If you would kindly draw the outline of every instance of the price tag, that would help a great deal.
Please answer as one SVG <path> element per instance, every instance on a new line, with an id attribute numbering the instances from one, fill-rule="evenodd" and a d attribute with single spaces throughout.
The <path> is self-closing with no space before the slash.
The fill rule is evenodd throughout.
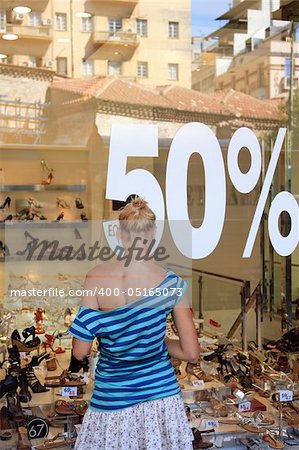
<path id="1" fill-rule="evenodd" d="M 244 412 L 252 410 L 251 409 L 251 402 L 241 402 L 238 407 L 238 411 L 240 412 Z"/>
<path id="2" fill-rule="evenodd" d="M 212 428 L 214 429 L 219 427 L 219 422 L 217 420 L 209 419 L 210 420 L 206 420 L 206 429 L 210 429 Z"/>
<path id="3" fill-rule="evenodd" d="M 279 401 L 284 402 L 289 402 L 293 400 L 293 391 L 287 390 L 280 390 L 279 393 Z"/>
<path id="4" fill-rule="evenodd" d="M 69 396 L 69 397 L 73 396 L 77 396 L 77 387 L 75 386 L 65 386 L 67 387 L 62 387 L 61 391 L 61 395 L 64 396 Z"/>
<path id="5" fill-rule="evenodd" d="M 193 388 L 194 387 L 198 389 L 205 389 L 205 384 L 203 380 L 196 380 L 192 381 Z"/>
<path id="6" fill-rule="evenodd" d="M 28 436 L 30 440 L 36 439 L 43 438 L 47 437 L 49 432 L 49 425 L 47 421 L 41 418 L 33 418 L 28 422 L 27 429 Z"/>

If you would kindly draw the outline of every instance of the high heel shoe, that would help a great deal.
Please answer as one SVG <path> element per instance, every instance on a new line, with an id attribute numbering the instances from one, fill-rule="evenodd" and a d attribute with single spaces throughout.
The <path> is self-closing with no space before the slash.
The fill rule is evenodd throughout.
<path id="1" fill-rule="evenodd" d="M 13 217 L 10 213 L 4 220 L 0 220 L 0 223 L 3 223 L 7 221 L 11 221 L 13 218 Z"/>
<path id="2" fill-rule="evenodd" d="M 82 221 L 88 221 L 88 219 L 86 215 L 87 214 L 83 212 L 83 214 L 82 212 L 80 216 Z"/>
<path id="3" fill-rule="evenodd" d="M 30 401 L 32 397 L 30 391 L 29 393 L 27 378 L 27 372 L 26 368 L 22 368 L 20 371 L 19 379 L 20 385 L 19 398 L 21 403 L 26 403 Z"/>
<path id="4" fill-rule="evenodd" d="M 33 198 L 31 197 L 28 198 L 28 203 L 30 206 L 31 207 L 37 208 L 39 209 L 44 207 Z"/>
<path id="5" fill-rule="evenodd" d="M 62 211 L 58 216 L 55 221 L 59 221 L 63 219 L 64 217 L 64 212 Z"/>
<path id="6" fill-rule="evenodd" d="M 42 385 L 36 376 L 33 369 L 33 366 L 29 363 L 24 370 L 25 372 L 27 387 L 27 391 L 29 387 L 33 393 L 40 393 L 49 391 L 49 389 L 48 389 Z"/>
<path id="7" fill-rule="evenodd" d="M 0 205 L 0 209 L 4 209 L 7 204 L 9 209 L 10 207 L 11 201 L 11 197 L 7 196 L 5 200 L 1 206 Z"/>
<path id="8" fill-rule="evenodd" d="M 2 242 L 4 241 L 0 241 L 0 257 L 2 257 L 2 258 L 6 256 L 9 256 L 10 254 L 9 250 L 7 246 L 8 245 L 4 245 L 6 244 Z"/>
<path id="9" fill-rule="evenodd" d="M 77 209 L 83 209 L 84 207 L 84 206 L 80 198 L 76 198 L 75 200 L 75 204 Z"/>
<path id="10" fill-rule="evenodd" d="M 48 352 L 44 352 L 42 355 L 38 356 L 33 355 L 30 364 L 31 367 L 36 367 L 40 365 L 42 361 L 50 358 L 50 356 Z"/>
<path id="11" fill-rule="evenodd" d="M 12 345 L 15 345 L 19 351 L 28 353 L 34 350 L 38 350 L 40 346 L 41 342 L 38 336 L 35 336 L 35 330 L 34 326 L 24 330 L 23 333 L 24 341 L 21 341 L 21 338 L 19 333 L 18 330 L 14 330 L 12 334 L 11 335 L 11 339 Z M 27 340 L 29 336 L 32 336 L 32 340 L 28 341 Z"/>
<path id="12" fill-rule="evenodd" d="M 11 392 L 16 391 L 16 390 L 18 387 L 18 382 L 16 377 L 11 374 L 8 374 L 4 380 L 0 382 L 0 398 L 1 398 L 6 394 L 9 392 Z"/>
<path id="13" fill-rule="evenodd" d="M 200 365 L 200 362 L 199 362 L 196 364 L 187 363 L 186 369 L 186 373 L 188 381 L 191 382 L 191 379 L 193 375 L 196 379 L 201 380 L 205 382 L 209 382 L 214 380 L 214 378 L 208 374 L 205 373 L 202 369 Z"/>
<path id="14" fill-rule="evenodd" d="M 49 185 L 52 181 L 52 180 L 54 177 L 52 173 L 53 172 L 50 172 L 47 178 L 42 180 L 41 184 L 44 185 Z"/>
<path id="15" fill-rule="evenodd" d="M 64 209 L 69 209 L 70 207 L 70 205 L 63 199 L 57 198 L 56 205 L 57 203 L 57 207 L 66 208 Z"/>

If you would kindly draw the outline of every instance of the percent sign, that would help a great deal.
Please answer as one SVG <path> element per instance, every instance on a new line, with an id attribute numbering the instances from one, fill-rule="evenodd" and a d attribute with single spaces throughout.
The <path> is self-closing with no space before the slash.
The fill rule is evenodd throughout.
<path id="1" fill-rule="evenodd" d="M 254 189 L 258 182 L 261 171 L 261 149 L 258 140 L 253 131 L 243 126 L 235 132 L 230 142 L 228 150 L 228 169 L 231 180 L 235 188 L 242 193 L 248 193 Z M 299 211 L 298 204 L 294 196 L 290 192 L 282 191 L 276 195 L 271 204 L 269 212 L 268 223 L 269 236 L 272 244 L 276 252 L 282 256 L 288 256 L 296 249 L 299 239 Z M 257 235 L 260 223 L 266 203 L 274 174 L 276 169 L 286 133 L 286 128 L 281 128 L 278 133 L 271 156 L 253 218 L 248 236 L 243 254 L 243 258 L 250 258 Z M 251 156 L 251 165 L 249 169 L 246 173 L 241 172 L 238 163 L 238 159 L 239 153 L 242 147 L 246 147 L 249 151 Z M 291 227 L 288 236 L 282 236 L 279 227 L 279 219 L 282 212 L 286 211 L 289 215 L 291 220 Z"/>

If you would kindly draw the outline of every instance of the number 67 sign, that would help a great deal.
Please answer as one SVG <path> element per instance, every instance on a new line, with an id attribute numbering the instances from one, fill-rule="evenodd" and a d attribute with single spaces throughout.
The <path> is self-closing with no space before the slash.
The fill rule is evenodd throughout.
<path id="1" fill-rule="evenodd" d="M 165 199 L 170 230 L 176 246 L 183 255 L 192 259 L 198 259 L 206 257 L 212 253 L 220 241 L 224 224 L 226 211 L 226 183 L 225 166 L 220 145 L 213 131 L 205 124 L 196 122 L 183 125 L 175 135 L 170 148 L 166 168 L 166 180 Z M 125 201 L 130 194 L 135 193 L 146 199 L 156 215 L 158 222 L 163 223 L 165 216 L 164 197 L 158 181 L 153 174 L 144 169 L 135 169 L 127 172 L 127 157 L 158 157 L 158 127 L 154 125 L 117 124 L 112 126 L 110 144 L 106 191 L 106 198 Z M 254 189 L 258 182 L 261 171 L 261 149 L 258 139 L 251 129 L 243 127 L 234 132 L 228 148 L 228 173 L 235 188 L 242 193 L 248 193 Z M 299 239 L 299 208 L 295 197 L 290 192 L 282 191 L 275 197 L 270 207 L 268 224 L 270 240 L 277 253 L 283 256 L 289 255 L 296 249 Z M 193 153 L 198 153 L 202 159 L 205 175 L 205 209 L 204 218 L 200 227 L 194 228 L 189 220 L 187 197 L 187 188 L 188 166 L 190 158 Z M 259 226 L 286 133 L 286 128 L 280 128 L 278 133 L 243 253 L 244 258 L 250 258 Z M 239 152 L 245 146 L 251 154 L 251 165 L 247 173 L 243 173 L 238 166 Z M 279 218 L 282 211 L 287 211 L 291 219 L 291 228 L 288 236 L 282 236 L 279 229 Z M 191 239 L 192 245 L 188 245 Z"/>

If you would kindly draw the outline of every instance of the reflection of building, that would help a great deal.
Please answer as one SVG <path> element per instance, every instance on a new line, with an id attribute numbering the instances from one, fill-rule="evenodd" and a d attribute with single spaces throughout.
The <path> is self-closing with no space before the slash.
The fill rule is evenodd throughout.
<path id="1" fill-rule="evenodd" d="M 176 0 L 170 3 L 166 0 L 150 2 L 146 0 L 72 0 L 68 1 L 54 0 L 30 0 L 25 3 L 33 10 L 26 14 L 14 13 L 12 1 L 2 0 L 0 10 L 0 53 L 7 56 L 7 62 L 11 64 L 38 67 L 45 67 L 70 76 L 79 77 L 97 74 L 106 75 L 121 75 L 142 83 L 157 84 L 176 84 L 187 87 L 191 86 L 190 67 L 191 63 L 190 6 L 189 0 Z M 14 41 L 5 41 L 2 36 L 7 33 L 15 33 L 19 38 Z"/>
<path id="2" fill-rule="evenodd" d="M 254 96 L 258 98 L 263 99 L 287 96 L 289 88 L 289 76 L 291 44 L 289 40 L 289 24 L 284 21 L 272 20 L 272 14 L 269 1 L 252 1 L 246 0 L 242 2 L 235 2 L 233 8 L 218 18 L 228 22 L 201 42 L 201 50 L 193 61 L 192 84 L 193 88 L 205 92 L 211 92 L 216 89 L 227 89 L 231 88 Z M 272 1 L 272 12 L 279 7 L 279 1 Z M 295 53 L 299 52 L 299 44 L 296 44 Z M 299 69 L 296 69 L 296 75 L 299 76 Z M 297 64 L 299 68 L 299 58 Z"/>

